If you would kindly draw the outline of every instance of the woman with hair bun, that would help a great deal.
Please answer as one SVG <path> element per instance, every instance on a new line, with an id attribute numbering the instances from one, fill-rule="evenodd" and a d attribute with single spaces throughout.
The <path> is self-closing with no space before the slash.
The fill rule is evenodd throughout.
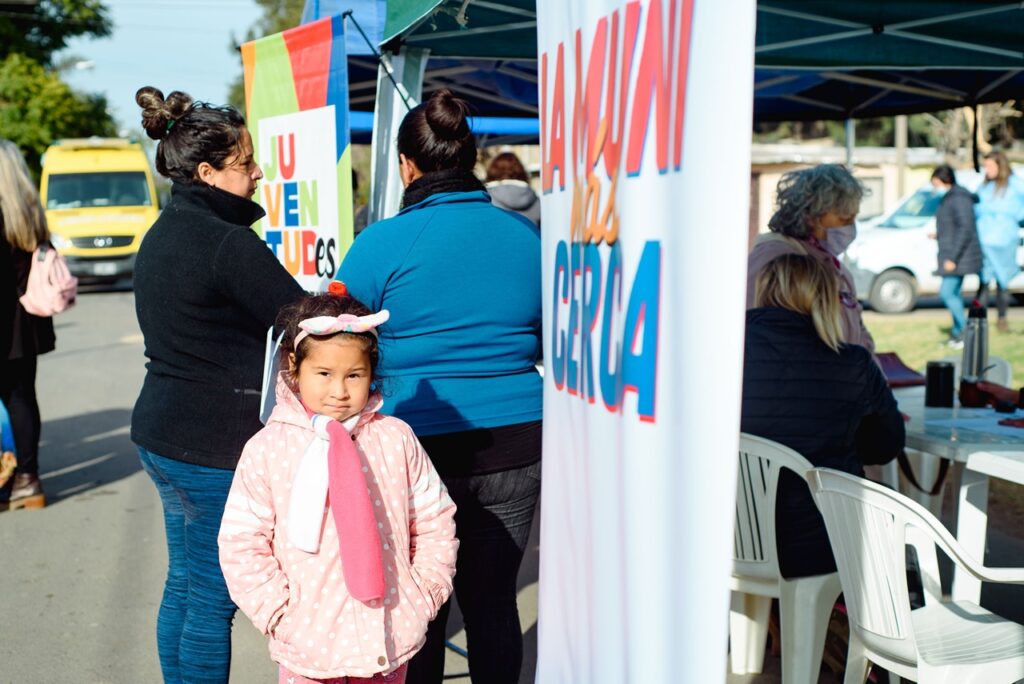
<path id="1" fill-rule="evenodd" d="M 397 149 L 405 191 L 399 215 L 369 226 L 352 246 L 338 272 L 351 294 L 374 310 L 388 308 L 392 319 L 381 328 L 381 373 L 390 379 L 391 392 L 382 410 L 411 424 L 456 503 L 456 532 L 460 542 L 454 590 L 465 620 L 472 681 L 498 684 L 518 682 L 522 661 L 522 634 L 516 602 L 516 582 L 540 489 L 542 381 L 534 366 L 540 352 L 541 310 L 540 240 L 538 227 L 524 217 L 495 207 L 480 181 L 472 173 L 477 156 L 465 102 L 444 88 L 407 114 L 398 131 Z M 410 663 L 408 682 L 439 684 L 443 679 L 445 630 L 449 607 L 446 603 L 429 628 L 425 647 Z"/>
<path id="2" fill-rule="evenodd" d="M 217 537 L 234 471 L 245 443 L 262 427 L 258 418 L 266 333 L 282 307 L 304 296 L 302 289 L 250 227 L 265 211 L 250 199 L 263 172 L 254 161 L 252 140 L 241 115 L 232 108 L 203 104 L 176 90 L 165 98 L 157 88 L 143 87 L 136 94 L 147 136 L 157 141 L 156 170 L 172 181 L 171 199 L 144 239 L 137 256 L 134 284 L 136 309 L 148 359 L 146 377 L 132 416 L 131 440 L 137 445 L 143 467 L 155 483 L 163 506 L 170 565 L 157 621 L 157 642 L 164 682 L 228 682 L 231 647 L 231 625 L 236 608 L 229 595 L 219 563 Z"/>

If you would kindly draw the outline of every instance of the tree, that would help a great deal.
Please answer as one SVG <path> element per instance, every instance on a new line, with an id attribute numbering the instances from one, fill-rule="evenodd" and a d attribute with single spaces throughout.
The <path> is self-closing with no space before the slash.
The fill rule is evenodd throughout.
<path id="1" fill-rule="evenodd" d="M 777 142 L 783 140 L 792 140 L 801 141 L 825 138 L 840 142 L 845 141 L 845 123 L 841 121 L 804 121 L 800 122 L 777 122 L 755 123 L 753 138 L 754 142 Z M 855 143 L 859 146 L 893 146 L 895 142 L 894 118 L 890 117 L 858 119 L 856 123 Z M 932 122 L 934 115 L 916 115 L 909 115 L 909 146 L 935 146 Z"/>
<path id="2" fill-rule="evenodd" d="M 41 155 L 54 140 L 69 137 L 116 136 L 116 127 L 108 112 L 106 99 L 98 95 L 83 95 L 75 92 L 53 72 L 47 70 L 37 61 L 13 52 L 0 63 L 0 138 L 10 139 L 21 148 L 32 172 L 38 176 Z"/>
<path id="3" fill-rule="evenodd" d="M 33 4 L 0 4 L 0 59 L 14 53 L 19 53 L 47 67 L 51 66 L 51 61 L 53 54 L 64 48 L 70 38 L 85 35 L 102 37 L 110 35 L 112 25 L 100 0 L 41 0 Z"/>
<path id="4" fill-rule="evenodd" d="M 975 111 L 972 107 L 961 107 L 955 109 L 908 115 L 908 144 L 912 147 L 933 147 L 942 152 L 950 163 L 959 164 L 970 157 Z M 1024 137 L 1024 103 L 1011 101 L 1003 103 L 998 102 L 978 105 L 978 150 L 982 155 L 994 148 L 1012 149 L 1019 138 Z M 808 121 L 804 122 L 755 122 L 753 130 L 753 142 L 768 143 L 784 141 L 806 141 L 823 138 L 838 142 L 845 141 L 844 123 L 840 121 Z M 895 140 L 893 116 L 871 119 L 857 119 L 855 143 L 859 146 L 894 146 Z"/>
<path id="5" fill-rule="evenodd" d="M 27 4 L 0 3 L 0 138 L 10 139 L 21 148 L 33 173 L 39 175 L 41 154 L 57 138 L 116 135 L 116 130 L 103 96 L 78 94 L 61 80 L 58 71 L 52 68 L 54 54 L 65 47 L 71 38 L 85 35 L 101 37 L 110 35 L 111 24 L 101 0 L 40 0 Z"/>
<path id="6" fill-rule="evenodd" d="M 306 0 L 255 0 L 262 9 L 264 15 L 249 29 L 243 42 L 247 42 L 262 37 L 281 32 L 299 25 Z M 229 89 L 228 103 L 240 110 L 245 112 L 245 103 L 244 80 L 240 73 Z M 238 55 L 239 44 L 234 41 L 229 48 Z"/>

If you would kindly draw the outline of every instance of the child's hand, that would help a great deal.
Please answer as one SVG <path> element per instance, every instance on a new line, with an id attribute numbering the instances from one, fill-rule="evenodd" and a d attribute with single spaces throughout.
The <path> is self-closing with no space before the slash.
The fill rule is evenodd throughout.
<path id="1" fill-rule="evenodd" d="M 0 487 L 6 484 L 15 470 L 17 463 L 14 453 L 8 451 L 0 453 Z"/>

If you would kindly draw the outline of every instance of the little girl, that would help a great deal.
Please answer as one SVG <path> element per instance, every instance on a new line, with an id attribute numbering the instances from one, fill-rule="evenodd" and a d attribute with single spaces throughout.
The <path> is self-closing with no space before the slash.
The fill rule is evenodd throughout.
<path id="1" fill-rule="evenodd" d="M 376 328 L 388 320 L 387 310 L 374 314 L 348 295 L 335 293 L 310 297 L 283 309 L 278 322 L 286 328 L 281 346 L 282 368 L 276 387 L 276 403 L 267 425 L 246 444 L 234 476 L 219 535 L 220 561 L 231 597 L 259 630 L 270 636 L 270 656 L 279 663 L 281 684 L 405 682 L 406 663 L 422 646 L 428 624 L 451 594 L 458 545 L 454 525 L 455 506 L 411 429 L 403 421 L 377 413 L 382 404 L 376 375 L 378 352 Z"/>

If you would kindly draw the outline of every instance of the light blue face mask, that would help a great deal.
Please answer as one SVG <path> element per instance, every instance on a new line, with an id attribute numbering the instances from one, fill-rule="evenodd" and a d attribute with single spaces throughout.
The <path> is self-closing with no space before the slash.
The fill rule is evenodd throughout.
<path id="1" fill-rule="evenodd" d="M 943 187 L 933 188 L 933 196 L 938 197 L 943 197 L 949 190 L 949 188 Z"/>
<path id="2" fill-rule="evenodd" d="M 857 225 L 855 223 L 829 229 L 826 234 L 826 246 L 833 255 L 837 257 L 841 256 L 855 239 L 857 234 Z"/>

